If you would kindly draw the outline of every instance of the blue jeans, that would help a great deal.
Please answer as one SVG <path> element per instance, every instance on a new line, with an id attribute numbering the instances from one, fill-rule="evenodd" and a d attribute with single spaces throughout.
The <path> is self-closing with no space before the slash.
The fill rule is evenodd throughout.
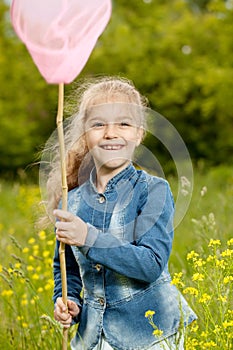
<path id="1" fill-rule="evenodd" d="M 179 339 L 179 344 L 176 344 L 176 338 L 177 334 L 175 334 L 160 342 L 152 346 L 151 348 L 147 349 L 148 350 L 184 350 L 184 340 L 182 336 L 180 340 Z M 114 350 L 105 340 L 102 336 L 99 342 L 99 344 L 92 350 Z"/>

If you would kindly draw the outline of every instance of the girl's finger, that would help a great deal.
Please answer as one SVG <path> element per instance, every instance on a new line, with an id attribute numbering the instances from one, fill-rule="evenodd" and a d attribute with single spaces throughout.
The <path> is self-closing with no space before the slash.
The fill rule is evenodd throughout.
<path id="1" fill-rule="evenodd" d="M 56 307 L 58 307 L 62 310 L 61 311 L 65 312 L 67 309 L 67 308 L 63 301 L 61 297 L 58 297 L 56 301 Z"/>
<path id="2" fill-rule="evenodd" d="M 59 240 L 65 239 L 65 234 L 62 234 L 62 231 L 56 231 L 56 238 Z"/>
<path id="3" fill-rule="evenodd" d="M 70 226 L 69 225 L 67 222 L 59 221 L 57 223 L 56 221 L 55 227 L 60 231 L 64 230 L 62 231 L 68 230 L 66 229 Z"/>
<path id="4" fill-rule="evenodd" d="M 57 219 L 66 221 L 70 222 L 74 220 L 75 216 L 72 214 L 70 212 L 58 209 L 57 209 L 53 211 L 53 214 Z"/>

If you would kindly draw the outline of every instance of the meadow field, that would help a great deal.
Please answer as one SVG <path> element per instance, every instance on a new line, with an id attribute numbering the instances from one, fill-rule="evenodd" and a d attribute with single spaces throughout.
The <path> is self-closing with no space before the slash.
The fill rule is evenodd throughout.
<path id="1" fill-rule="evenodd" d="M 198 320 L 189 327 L 185 336 L 185 346 L 186 350 L 212 349 L 221 350 L 233 349 L 233 300 L 232 296 L 233 272 L 233 167 L 222 166 L 217 168 L 194 171 L 194 187 L 190 206 L 184 218 L 175 231 L 175 237 L 172 255 L 170 261 L 170 270 L 173 278 L 172 283 L 177 285 L 198 315 Z M 52 263 L 54 244 L 54 233 L 52 227 L 44 231 L 36 228 L 35 223 L 41 211 L 40 202 L 40 191 L 37 185 L 22 183 L 11 183 L 1 180 L 0 185 L 0 240 L 1 244 L 0 257 L 0 342 L 2 350 L 21 349 L 33 350 L 42 349 L 61 349 L 62 328 L 53 320 L 53 307 L 52 298 L 53 286 Z M 144 322 L 153 321 L 153 310 L 149 310 Z M 176 186 L 172 176 L 169 180 L 172 188 Z M 69 333 L 69 339 L 75 330 L 74 326 Z M 152 323 L 151 331 L 156 333 Z"/>

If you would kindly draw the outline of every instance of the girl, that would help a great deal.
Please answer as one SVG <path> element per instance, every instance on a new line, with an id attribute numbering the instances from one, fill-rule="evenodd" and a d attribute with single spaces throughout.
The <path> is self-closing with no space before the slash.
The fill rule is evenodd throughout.
<path id="1" fill-rule="evenodd" d="M 168 260 L 171 252 L 173 237 L 173 198 L 167 181 L 135 168 L 132 163 L 134 150 L 142 141 L 145 128 L 144 111 L 145 101 L 130 81 L 119 78 L 103 78 L 90 84 L 81 96 L 78 113 L 74 116 L 66 133 L 68 153 L 67 162 L 67 177 L 69 189 L 68 198 L 68 212 L 56 208 L 52 213 L 57 220 L 55 225 L 57 242 L 54 259 L 54 273 L 55 287 L 54 291 L 55 319 L 67 327 L 79 322 L 76 336 L 71 341 L 72 350 L 87 349 L 114 349 L 119 350 L 154 349 L 183 349 L 183 328 L 197 317 L 172 283 L 168 270 Z M 66 243 L 66 255 L 68 294 L 68 314 L 61 298 L 62 293 L 59 256 L 59 242 Z M 49 186 L 51 192 L 50 207 L 55 208 L 60 197 L 59 187 L 56 180 L 58 171 L 54 170 L 50 175 Z M 153 312 L 155 333 L 145 316 L 149 310 Z"/>

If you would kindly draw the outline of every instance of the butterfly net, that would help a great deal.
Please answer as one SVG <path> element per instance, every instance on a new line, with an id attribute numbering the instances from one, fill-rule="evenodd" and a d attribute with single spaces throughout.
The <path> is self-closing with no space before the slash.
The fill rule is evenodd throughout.
<path id="1" fill-rule="evenodd" d="M 38 1 L 26 0 L 13 0 L 11 8 L 11 15 L 12 23 L 17 34 L 26 46 L 40 72 L 48 83 L 69 83 L 79 74 L 86 63 L 98 39 L 108 22 L 111 14 L 111 2 L 108 0 L 78 0 L 42 0 Z"/>

